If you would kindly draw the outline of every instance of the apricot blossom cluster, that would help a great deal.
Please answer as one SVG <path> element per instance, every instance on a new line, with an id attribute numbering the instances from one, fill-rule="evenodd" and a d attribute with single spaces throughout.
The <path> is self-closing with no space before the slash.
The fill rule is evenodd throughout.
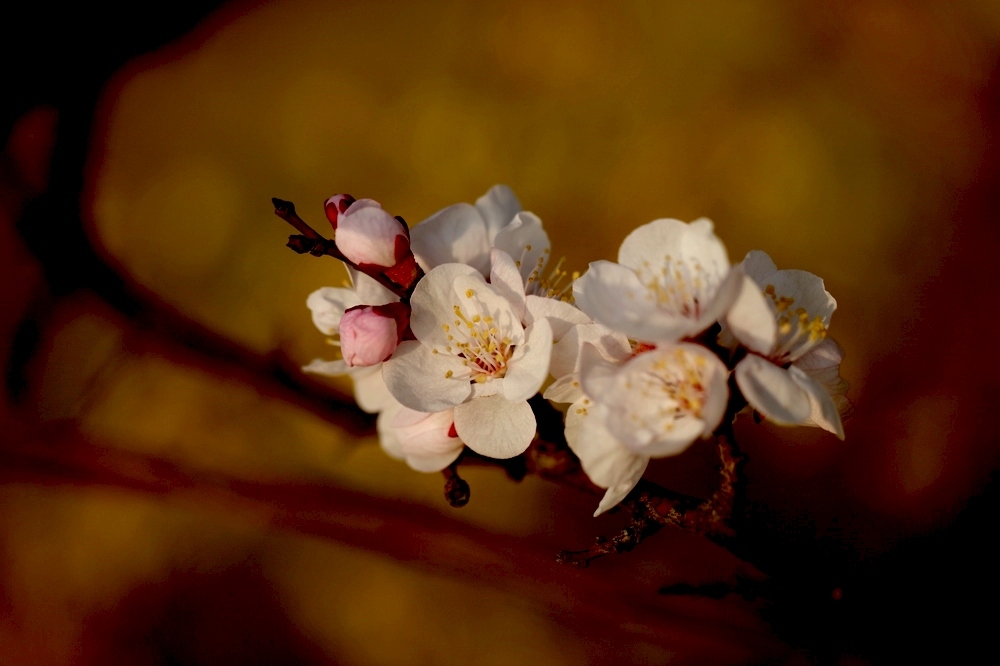
<path id="1" fill-rule="evenodd" d="M 842 417 L 850 407 L 840 369 L 844 350 L 827 334 L 836 303 L 819 277 L 800 270 L 779 270 L 766 254 L 755 250 L 734 266 L 707 218 L 688 223 L 664 218 L 636 228 L 622 242 L 616 262 L 594 261 L 583 275 L 565 272 L 560 261 L 550 270 L 551 244 L 538 216 L 524 210 L 510 188 L 498 184 L 473 204 L 453 204 L 411 228 L 372 200 L 339 195 L 327 200 L 324 208 L 335 233 L 334 241 L 298 236 L 305 249 L 333 254 L 347 263 L 351 286 L 320 288 L 306 300 L 316 326 L 342 353 L 338 360 L 315 360 L 303 370 L 324 375 L 350 375 L 360 407 L 376 414 L 380 441 L 386 452 L 424 473 L 446 469 L 466 447 L 485 457 L 504 459 L 524 453 L 536 435 L 536 419 L 528 400 L 544 389 L 543 398 L 565 406 L 565 439 L 593 483 L 607 490 L 595 515 L 615 506 L 636 486 L 651 459 L 679 454 L 700 438 L 710 437 L 738 412 L 752 412 L 777 424 L 818 426 L 843 439 Z"/>

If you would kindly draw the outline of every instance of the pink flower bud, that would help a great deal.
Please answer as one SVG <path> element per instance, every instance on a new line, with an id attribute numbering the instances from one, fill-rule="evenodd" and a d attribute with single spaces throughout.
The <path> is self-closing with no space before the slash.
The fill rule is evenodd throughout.
<path id="1" fill-rule="evenodd" d="M 344 360 L 350 367 L 363 367 L 375 365 L 389 358 L 401 340 L 403 332 L 407 328 L 409 317 L 409 307 L 401 303 L 393 303 L 380 306 L 356 306 L 345 311 L 339 326 L 341 349 Z"/>
<path id="2" fill-rule="evenodd" d="M 335 231 L 337 228 L 339 215 L 344 213 L 351 204 L 355 202 L 355 198 L 348 194 L 340 194 L 329 198 L 324 205 L 325 214 Z"/>
<path id="3" fill-rule="evenodd" d="M 433 413 L 419 412 L 403 407 L 393 420 L 392 424 L 395 428 L 401 450 L 405 456 L 428 456 L 441 455 L 462 447 L 463 445 L 454 431 L 454 409 Z"/>
<path id="4" fill-rule="evenodd" d="M 402 222 L 382 209 L 379 203 L 370 199 L 353 200 L 349 195 L 339 195 L 329 198 L 324 207 L 328 218 L 336 231 L 335 239 L 338 247 L 348 261 L 360 267 L 368 266 L 389 269 L 396 266 L 410 255 L 410 248 L 408 230 Z"/>

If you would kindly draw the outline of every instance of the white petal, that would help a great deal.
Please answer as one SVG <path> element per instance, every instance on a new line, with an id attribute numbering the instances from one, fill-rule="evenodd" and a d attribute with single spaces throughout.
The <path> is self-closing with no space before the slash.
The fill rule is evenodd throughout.
<path id="1" fill-rule="evenodd" d="M 608 489 L 595 512 L 595 517 L 618 504 L 635 487 L 648 465 L 649 457 L 636 455 L 620 444 L 601 423 L 601 419 L 586 413 L 587 407 L 582 399 L 571 407 L 567 415 L 567 442 L 578 457 L 586 474 L 597 485 Z"/>
<path id="2" fill-rule="evenodd" d="M 400 443 L 400 450 L 410 466 L 418 471 L 432 472 L 441 470 L 456 459 L 464 446 L 460 438 L 448 436 L 454 421 L 453 409 L 431 414 L 412 411 L 404 407 L 397 414 L 392 423 Z"/>
<path id="3" fill-rule="evenodd" d="M 811 408 L 809 394 L 794 381 L 787 371 L 759 356 L 749 355 L 736 366 L 734 373 L 739 388 L 751 406 L 768 418 L 780 424 L 790 425 L 801 424 L 810 416 Z"/>
<path id="4" fill-rule="evenodd" d="M 512 402 L 527 400 L 539 390 L 549 373 L 552 345 L 552 332 L 547 320 L 542 319 L 526 329 L 524 343 L 516 347 L 513 355 L 508 363 L 508 368 L 503 381 L 503 394 L 506 399 Z"/>
<path id="5" fill-rule="evenodd" d="M 482 319 L 492 316 L 493 324 L 503 337 L 509 337 L 513 345 L 520 345 L 524 339 L 524 328 L 519 317 L 514 310 L 509 301 L 477 274 L 471 275 L 460 275 L 454 278 L 454 295 L 448 308 L 449 319 L 454 322 L 456 315 L 454 309 L 457 305 L 465 317 L 471 320 L 477 315 Z"/>
<path id="6" fill-rule="evenodd" d="M 457 443 L 454 449 L 445 453 L 429 455 L 407 455 L 405 459 L 409 466 L 416 471 L 428 473 L 435 472 L 439 472 L 447 467 L 459 457 L 463 450 L 464 446 L 459 438 L 453 438 Z"/>
<path id="7" fill-rule="evenodd" d="M 774 262 L 765 252 L 757 250 L 752 250 L 747 254 L 742 263 L 743 268 L 747 275 L 753 279 L 759 284 L 763 284 L 764 281 L 778 270 Z"/>
<path id="8" fill-rule="evenodd" d="M 469 276 L 478 277 L 484 289 L 488 287 L 475 268 L 463 264 L 449 263 L 434 268 L 418 282 L 410 301 L 412 309 L 410 323 L 411 330 L 417 339 L 430 346 L 443 348 L 448 344 L 447 335 L 442 328 L 442 324 L 450 324 L 454 318 L 453 306 L 456 302 L 455 280 L 460 277 Z"/>
<path id="9" fill-rule="evenodd" d="M 472 391 L 468 378 L 468 371 L 457 357 L 447 354 L 435 354 L 427 347 L 416 341 L 403 341 L 389 360 L 382 364 L 382 376 L 392 396 L 406 407 L 420 412 L 439 412 L 458 405 L 470 396 Z"/>
<path id="10" fill-rule="evenodd" d="M 398 301 L 400 298 L 387 289 L 374 279 L 367 275 L 358 271 L 348 265 L 347 269 L 356 293 L 357 294 L 358 304 L 373 305 L 382 305 Z"/>
<path id="11" fill-rule="evenodd" d="M 588 343 L 584 343 L 581 350 L 580 361 L 580 371 L 581 383 L 586 394 L 596 399 L 600 399 L 604 396 L 614 387 L 615 377 L 619 364 L 608 362 L 594 345 Z"/>
<path id="12" fill-rule="evenodd" d="M 840 439 L 844 440 L 844 433 L 840 415 L 837 406 L 825 387 L 793 364 L 789 367 L 788 372 L 794 382 L 808 393 L 811 407 L 810 415 L 807 421 L 820 427 L 825 430 L 834 434 Z"/>
<path id="13" fill-rule="evenodd" d="M 499 184 L 494 186 L 484 195 L 477 200 L 475 206 L 484 220 L 487 231 L 488 239 L 491 243 L 500 230 L 507 225 L 522 208 L 519 201 L 511 189 L 505 185 Z"/>
<path id="14" fill-rule="evenodd" d="M 815 372 L 833 369 L 838 369 L 845 356 L 843 348 L 833 339 L 828 337 L 818 344 L 796 361 L 795 365 L 811 374 Z"/>
<path id="15" fill-rule="evenodd" d="M 393 403 L 379 414 L 376 421 L 376 427 L 380 444 L 383 450 L 391 457 L 398 460 L 403 460 L 405 457 L 400 446 L 399 440 L 396 434 L 396 429 L 392 424 L 394 419 L 401 409 L 405 409 L 402 405 L 393 400 Z"/>
<path id="16" fill-rule="evenodd" d="M 308 373 L 334 377 L 346 375 L 350 369 L 346 362 L 341 359 L 330 361 L 325 361 L 321 359 L 315 359 L 307 365 L 302 367 L 302 371 Z"/>
<path id="17" fill-rule="evenodd" d="M 462 203 L 447 207 L 415 226 L 411 231 L 411 248 L 420 266 L 426 271 L 445 263 L 459 263 L 471 265 L 484 276 L 489 274 L 489 253 L 490 245 L 485 223 L 479 211 L 470 204 Z"/>
<path id="18" fill-rule="evenodd" d="M 776 316 L 762 291 L 755 281 L 747 276 L 743 276 L 740 295 L 726 316 L 725 322 L 730 332 L 745 346 L 756 353 L 766 356 L 774 349 L 777 332 Z"/>
<path id="19" fill-rule="evenodd" d="M 550 372 L 556 378 L 573 373 L 579 373 L 582 345 L 586 342 L 592 344 L 606 361 L 624 361 L 631 356 L 632 350 L 627 337 L 600 324 L 588 323 L 575 325 L 553 348 Z"/>
<path id="20" fill-rule="evenodd" d="M 503 378 L 494 378 L 482 383 L 476 382 L 472 382 L 472 398 L 487 397 L 503 394 L 503 385 L 506 380 Z"/>
<path id="21" fill-rule="evenodd" d="M 369 413 L 377 413 L 396 402 L 390 393 L 382 377 L 381 365 L 352 369 L 349 373 L 353 381 L 355 399 L 361 409 Z"/>
<path id="22" fill-rule="evenodd" d="M 453 410 L 446 410 L 432 413 L 422 412 L 403 407 L 397 411 L 392 425 L 403 433 L 403 440 L 410 440 L 403 444 L 405 453 L 438 453 L 451 447 L 443 444 L 441 435 L 446 435 L 453 422 Z"/>
<path id="23" fill-rule="evenodd" d="M 492 243 L 494 247 L 507 252 L 517 263 L 522 277 L 526 285 L 533 273 L 536 281 L 547 262 L 550 249 L 550 242 L 539 218 L 531 212 L 520 212 L 510 222 L 497 233 Z"/>
<path id="24" fill-rule="evenodd" d="M 636 429 L 629 420 L 609 417 L 607 426 L 625 447 L 638 455 L 660 458 L 677 455 L 688 449 L 694 441 L 711 432 L 704 420 L 688 415 L 675 419 L 669 432 L 652 432 L 647 429 Z"/>
<path id="25" fill-rule="evenodd" d="M 707 274 L 720 282 L 730 269 L 728 255 L 720 239 L 714 234 L 712 222 L 704 217 L 688 224 L 675 219 L 659 219 L 636 229 L 627 236 L 619 249 L 618 263 L 640 272 L 646 262 L 653 267 L 662 266 L 667 255 L 675 260 L 682 259 L 688 263 L 697 262 Z"/>
<path id="26" fill-rule="evenodd" d="M 525 296 L 523 280 L 513 259 L 504 251 L 494 248 L 491 252 L 491 263 L 490 284 L 500 294 L 509 301 L 519 321 L 525 321 Z"/>
<path id="27" fill-rule="evenodd" d="M 833 338 L 826 338 L 793 363 L 813 379 L 820 383 L 824 388 L 836 405 L 841 419 L 846 418 L 852 410 L 852 406 L 846 395 L 849 389 L 849 383 L 840 374 L 840 365 L 844 357 L 844 350 Z"/>
<path id="28" fill-rule="evenodd" d="M 518 455 L 527 449 L 535 435 L 536 423 L 534 414 L 526 401 L 511 403 L 499 395 L 485 398 L 476 398 L 455 408 L 455 423 L 457 434 L 473 451 L 488 457 L 502 459 L 510 458 Z"/>
<path id="29" fill-rule="evenodd" d="M 544 398 L 553 402 L 564 403 L 573 403 L 585 396 L 577 374 L 569 374 L 561 377 L 551 384 L 545 391 L 543 395 Z"/>
<path id="30" fill-rule="evenodd" d="M 591 323 L 590 318 L 582 311 L 573 304 L 553 298 L 530 295 L 525 298 L 528 315 L 525 323 L 529 324 L 542 318 L 547 318 L 552 328 L 554 341 L 560 341 L 574 325 Z"/>
<path id="31" fill-rule="evenodd" d="M 737 300 L 741 292 L 744 278 L 742 269 L 737 268 L 728 272 L 722 280 L 714 294 L 701 311 L 696 324 L 688 335 L 697 334 L 711 326 L 724 317 Z"/>
<path id="32" fill-rule="evenodd" d="M 800 270 L 778 270 L 769 256 L 761 251 L 750 251 L 742 263 L 744 270 L 763 289 L 772 286 L 777 297 L 788 297 L 795 300 L 790 309 L 804 308 L 811 317 L 820 316 L 825 325 L 829 326 L 831 315 L 836 309 L 836 300 L 825 289 L 823 280 L 814 274 Z"/>
<path id="33" fill-rule="evenodd" d="M 312 314 L 313 323 L 324 335 L 332 335 L 336 334 L 342 317 L 347 308 L 362 304 L 355 290 L 343 288 L 323 287 L 311 293 L 308 297 L 306 303 Z"/>
<path id="34" fill-rule="evenodd" d="M 819 316 L 825 325 L 829 325 L 831 317 L 837 306 L 836 301 L 830 293 L 825 290 L 824 281 L 819 277 L 806 271 L 798 270 L 780 270 L 768 277 L 763 286 L 774 285 L 777 296 L 788 296 L 795 300 L 793 308 L 804 308 L 812 317 Z"/>
<path id="35" fill-rule="evenodd" d="M 663 311 L 659 308 L 651 291 L 640 282 L 639 278 L 632 269 L 607 261 L 591 262 L 588 272 L 574 282 L 574 296 L 577 306 L 594 320 L 610 328 L 624 333 L 634 339 L 650 342 L 675 341 L 689 334 L 697 324 L 688 318 Z"/>

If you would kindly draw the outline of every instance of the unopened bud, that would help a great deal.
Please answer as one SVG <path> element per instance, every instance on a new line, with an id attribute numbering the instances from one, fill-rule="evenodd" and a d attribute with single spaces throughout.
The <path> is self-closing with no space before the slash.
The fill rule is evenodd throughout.
<path id="1" fill-rule="evenodd" d="M 344 360 L 350 367 L 365 367 L 375 365 L 389 358 L 400 342 L 409 322 L 409 307 L 401 303 L 391 303 L 386 305 L 373 306 L 361 305 L 346 310 L 340 322 L 340 344 Z"/>
<path id="2" fill-rule="evenodd" d="M 349 195 L 338 195 L 328 199 L 325 205 L 326 214 L 336 232 L 335 240 L 338 248 L 349 261 L 359 267 L 378 267 L 384 270 L 394 267 L 411 255 L 408 231 L 405 225 L 382 209 L 379 203 L 370 199 L 353 200 Z"/>
<path id="3" fill-rule="evenodd" d="M 431 413 L 419 412 L 403 407 L 391 423 L 395 428 L 402 452 L 408 456 L 432 456 L 445 454 L 463 445 L 454 432 L 454 409 L 449 409 L 441 412 Z"/>
<path id="4" fill-rule="evenodd" d="M 339 215 L 345 213 L 347 209 L 356 200 L 350 194 L 340 194 L 329 198 L 324 205 L 325 213 L 334 230 L 337 230 Z"/>

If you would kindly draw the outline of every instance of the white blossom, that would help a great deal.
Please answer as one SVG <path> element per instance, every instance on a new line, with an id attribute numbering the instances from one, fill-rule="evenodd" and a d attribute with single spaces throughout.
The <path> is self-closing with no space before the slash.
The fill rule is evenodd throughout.
<path id="1" fill-rule="evenodd" d="M 595 321 L 626 334 L 632 339 L 649 342 L 671 342 L 700 333 L 721 318 L 735 301 L 744 278 L 740 270 L 731 270 L 725 247 L 714 233 L 711 221 L 702 218 L 689 224 L 673 219 L 661 219 L 639 227 L 627 236 L 619 249 L 618 263 L 603 261 L 592 262 L 587 272 L 575 282 L 573 290 L 577 306 Z"/>
<path id="2" fill-rule="evenodd" d="M 599 515 L 621 501 L 637 484 L 652 457 L 676 455 L 684 450 L 697 438 L 709 436 L 721 422 L 728 401 L 727 370 L 718 358 L 704 347 L 688 343 L 666 344 L 635 354 L 622 335 L 597 324 L 574 326 L 553 351 L 553 373 L 562 375 L 545 391 L 545 397 L 558 402 L 572 402 L 566 417 L 566 439 L 590 479 L 607 490 L 595 514 Z"/>
<path id="3" fill-rule="evenodd" d="M 547 376 L 552 346 L 552 328 L 544 317 L 526 327 L 508 297 L 498 287 L 488 283 L 477 269 L 466 264 L 446 263 L 430 270 L 418 284 L 412 296 L 410 325 L 416 341 L 403 341 L 390 359 L 383 364 L 383 377 L 394 398 L 414 411 L 432 413 L 454 408 L 454 422 L 458 436 L 474 451 L 493 458 L 510 458 L 524 451 L 534 437 L 536 421 L 527 399 L 536 393 Z"/>
<path id="4" fill-rule="evenodd" d="M 743 269 L 752 281 L 744 284 L 737 301 L 727 316 L 723 340 L 730 335 L 743 344 L 750 352 L 734 369 L 737 385 L 751 406 L 776 423 L 788 425 L 816 425 L 844 439 L 841 416 L 849 407 L 846 397 L 847 382 L 838 374 L 844 351 L 828 335 L 830 320 L 837 302 L 825 289 L 823 279 L 802 270 L 778 270 L 768 254 L 752 250 L 743 261 Z"/>

